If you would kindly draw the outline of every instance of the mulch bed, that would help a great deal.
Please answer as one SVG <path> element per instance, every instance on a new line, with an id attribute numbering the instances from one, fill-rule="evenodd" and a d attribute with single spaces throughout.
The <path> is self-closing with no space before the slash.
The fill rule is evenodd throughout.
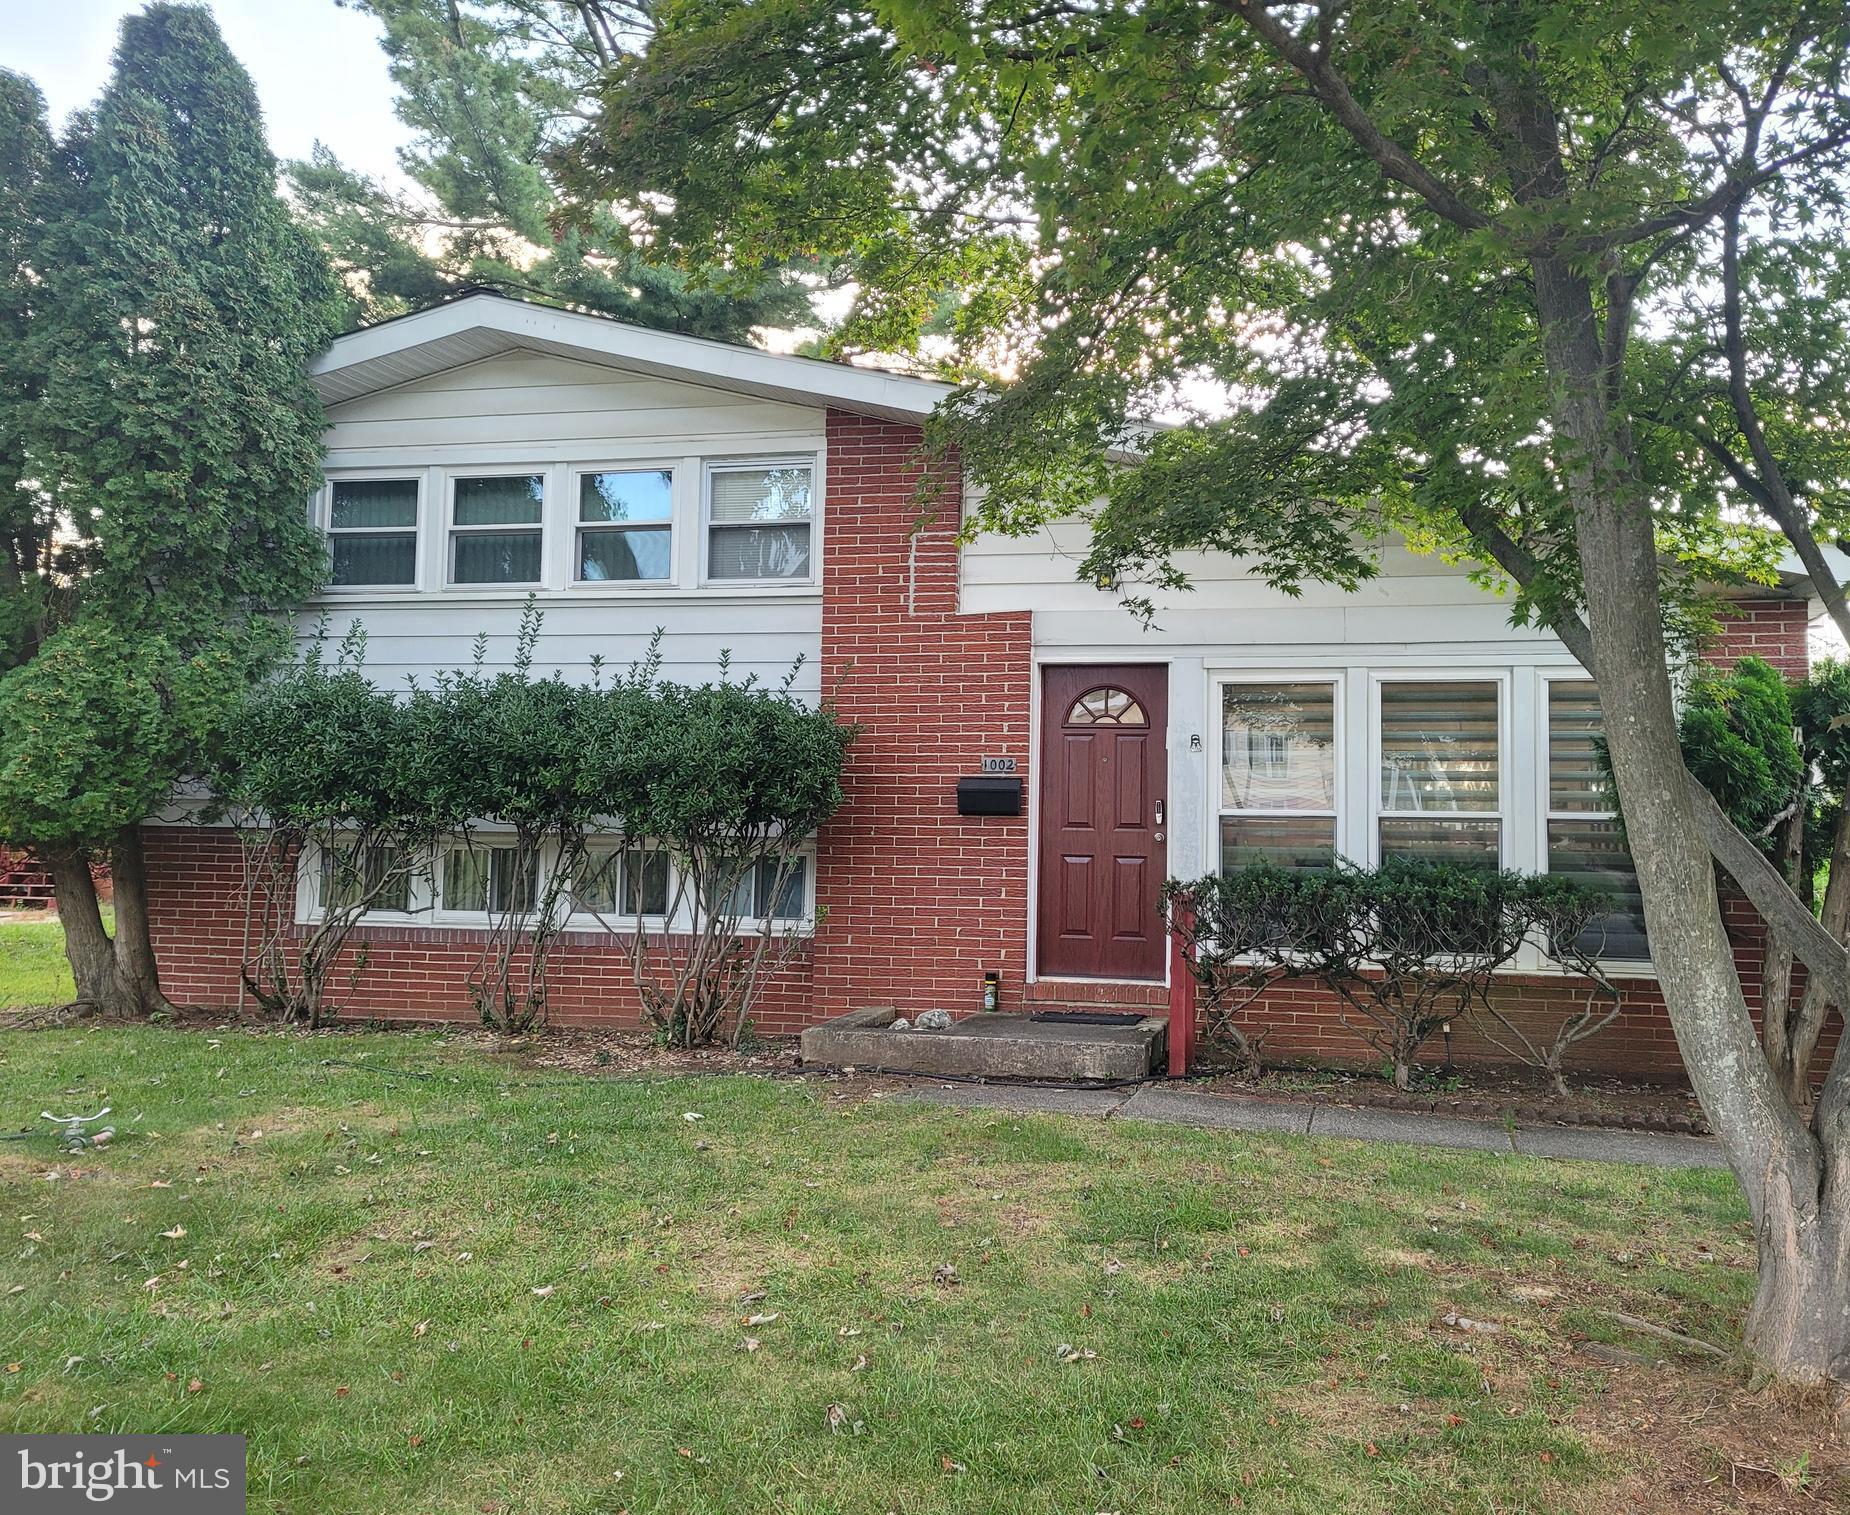
<path id="1" fill-rule="evenodd" d="M 1267 1070 L 1256 1078 L 1225 1072 L 1210 1076 L 1205 1086 L 1209 1091 L 1253 1095 L 1275 1100 L 1381 1108 L 1481 1120 L 1512 1120 L 1522 1124 L 1624 1129 L 1688 1135 L 1711 1134 L 1698 1103 L 1687 1087 L 1645 1084 L 1602 1075 L 1569 1075 L 1570 1095 L 1562 1099 L 1544 1078 L 1525 1069 L 1467 1068 L 1404 1092 L 1378 1076 L 1322 1070 Z"/>

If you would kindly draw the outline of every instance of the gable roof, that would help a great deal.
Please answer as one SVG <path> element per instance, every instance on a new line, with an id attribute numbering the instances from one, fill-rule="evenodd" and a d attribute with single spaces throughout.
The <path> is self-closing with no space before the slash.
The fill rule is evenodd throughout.
<path id="1" fill-rule="evenodd" d="M 337 338 L 311 367 L 312 379 L 325 404 L 335 404 L 513 350 L 530 350 L 792 404 L 833 407 L 896 421 L 921 421 L 952 391 L 951 386 L 896 373 L 762 351 L 747 346 L 655 330 L 605 316 L 561 310 L 488 291 L 471 291 L 434 307 L 358 329 Z"/>

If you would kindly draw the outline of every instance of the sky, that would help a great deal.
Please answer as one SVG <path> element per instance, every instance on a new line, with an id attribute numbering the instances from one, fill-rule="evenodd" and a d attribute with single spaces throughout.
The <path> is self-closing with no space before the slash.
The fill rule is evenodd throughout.
<path id="1" fill-rule="evenodd" d="M 373 19 L 325 0 L 214 0 L 211 6 L 229 45 L 255 80 L 273 149 L 280 158 L 306 157 L 317 138 L 326 143 L 349 166 L 403 188 L 394 151 L 409 135 L 392 112 L 393 91 Z M 120 18 L 141 8 L 140 0 L 0 0 L 0 66 L 30 75 L 44 91 L 55 127 L 72 110 L 93 102 L 107 80 Z"/>

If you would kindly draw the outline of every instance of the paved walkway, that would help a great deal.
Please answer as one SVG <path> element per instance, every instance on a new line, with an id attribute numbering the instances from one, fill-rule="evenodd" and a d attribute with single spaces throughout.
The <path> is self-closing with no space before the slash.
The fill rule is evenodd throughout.
<path id="1" fill-rule="evenodd" d="M 1271 1100 L 1251 1096 L 1204 1093 L 1157 1083 L 1122 1089 L 1072 1089 L 1003 1084 L 945 1083 L 919 1080 L 900 1097 L 953 1106 L 1144 1120 L 1226 1130 L 1284 1133 L 1468 1149 L 1504 1155 L 1521 1155 L 1687 1168 L 1727 1166 L 1717 1143 L 1710 1139 L 1627 1131 L 1519 1126 L 1419 1113 Z"/>

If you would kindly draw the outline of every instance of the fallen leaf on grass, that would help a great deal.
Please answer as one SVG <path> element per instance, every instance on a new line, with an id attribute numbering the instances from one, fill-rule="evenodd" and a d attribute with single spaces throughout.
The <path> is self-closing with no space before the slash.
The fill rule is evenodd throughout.
<path id="1" fill-rule="evenodd" d="M 176 1225 L 172 1228 L 160 1233 L 164 1239 L 177 1240 L 183 1238 L 188 1234 L 186 1228 L 182 1225 Z"/>
<path id="2" fill-rule="evenodd" d="M 953 1459 L 947 1455 L 941 1455 L 941 1469 L 947 1473 L 963 1473 L 967 1471 L 966 1465 Z"/>
<path id="3" fill-rule="evenodd" d="M 742 1324 L 748 1327 L 754 1327 L 766 1325 L 777 1321 L 780 1317 L 779 1313 L 774 1312 L 762 1314 L 753 1314 L 743 1318 Z"/>
<path id="4" fill-rule="evenodd" d="M 336 1387 L 334 1392 L 336 1398 L 346 1398 L 351 1394 L 350 1386 L 344 1384 Z"/>
<path id="5" fill-rule="evenodd" d="M 855 1364 L 850 1369 L 851 1372 L 860 1372 L 865 1370 L 868 1366 L 868 1360 L 864 1353 L 857 1357 Z"/>
<path id="6" fill-rule="evenodd" d="M 15 1361 L 5 1365 L 5 1372 L 8 1374 L 17 1374 L 21 1372 L 23 1367 L 23 1363 Z"/>
<path id="7" fill-rule="evenodd" d="M 431 1323 L 429 1319 L 417 1322 L 414 1326 L 412 1332 L 414 1338 L 422 1338 L 428 1333 Z"/>
<path id="8" fill-rule="evenodd" d="M 845 1406 L 838 1403 L 830 1403 L 826 1411 L 826 1423 L 831 1431 L 838 1431 L 841 1426 L 846 1423 L 848 1413 Z"/>
<path id="9" fill-rule="evenodd" d="M 188 1393 L 198 1393 L 203 1391 L 205 1387 L 204 1381 L 196 1377 L 189 1380 L 186 1387 Z"/>
<path id="10" fill-rule="evenodd" d="M 533 1296 L 543 1298 L 550 1297 L 554 1292 L 555 1288 L 554 1284 L 532 1288 L 530 1292 Z"/>
<path id="11" fill-rule="evenodd" d="M 745 1337 L 742 1344 L 747 1353 L 759 1351 L 761 1344 L 757 1338 L 750 1337 Z"/>
<path id="12" fill-rule="evenodd" d="M 704 1119 L 704 1115 L 698 1112 L 690 1111 L 682 1113 L 682 1119 L 686 1122 L 692 1123 L 700 1121 Z"/>

